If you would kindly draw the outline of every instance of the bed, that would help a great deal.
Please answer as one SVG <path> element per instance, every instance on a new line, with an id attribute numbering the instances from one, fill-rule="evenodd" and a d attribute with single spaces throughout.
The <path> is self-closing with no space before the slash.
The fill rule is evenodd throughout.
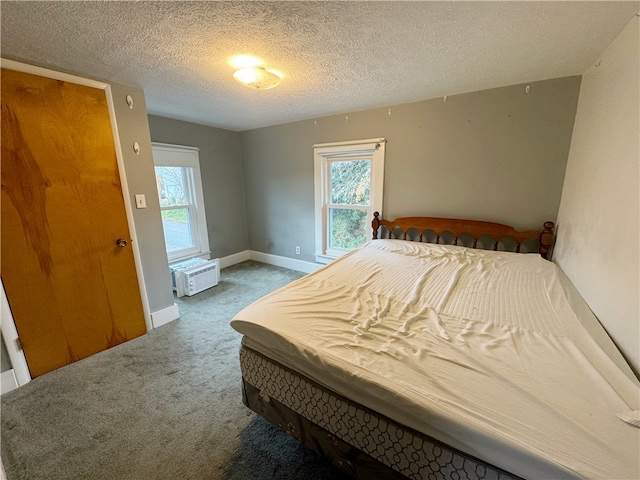
<path id="1" fill-rule="evenodd" d="M 506 225 L 475 221 L 410 216 L 390 221 L 376 213 L 372 222 L 372 240 L 330 264 L 262 298 L 237 314 L 230 324 L 243 335 L 240 357 L 244 404 L 357 478 L 401 479 L 640 478 L 640 430 L 632 423 L 640 408 L 639 381 L 561 270 L 549 260 L 553 245 L 553 222 L 545 222 L 543 229 L 520 232 Z"/>

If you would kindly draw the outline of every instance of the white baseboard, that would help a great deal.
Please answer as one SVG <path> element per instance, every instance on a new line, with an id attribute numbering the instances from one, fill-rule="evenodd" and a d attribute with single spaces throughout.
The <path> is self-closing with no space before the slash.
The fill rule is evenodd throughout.
<path id="1" fill-rule="evenodd" d="M 157 328 L 179 318 L 179 310 L 178 305 L 174 303 L 173 305 L 152 313 L 151 314 L 151 319 L 153 326 L 153 328 Z"/>
<path id="2" fill-rule="evenodd" d="M 5 371 L 0 374 L 0 394 L 4 394 L 19 387 L 13 368 L 9 370 Z"/>
<path id="3" fill-rule="evenodd" d="M 311 262 L 303 261 L 271 254 L 250 250 L 243 251 L 229 256 L 220 258 L 220 268 L 224 268 L 249 260 L 254 260 L 259 262 L 282 267 L 306 273 L 311 273 L 322 267 L 323 265 Z"/>
<path id="4" fill-rule="evenodd" d="M 241 252 L 224 257 L 220 258 L 220 269 L 225 268 L 251 259 L 249 249 Z"/>
<path id="5" fill-rule="evenodd" d="M 260 262 L 306 273 L 311 273 L 317 270 L 324 265 L 314 263 L 280 256 L 256 251 L 250 251 L 250 259 Z"/>

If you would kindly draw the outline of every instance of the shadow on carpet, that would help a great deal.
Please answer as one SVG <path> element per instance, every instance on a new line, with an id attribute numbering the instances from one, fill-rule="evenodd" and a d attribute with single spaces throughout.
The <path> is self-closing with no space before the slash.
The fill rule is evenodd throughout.
<path id="1" fill-rule="evenodd" d="M 315 452 L 309 449 L 258 415 L 244 430 L 241 435 L 241 441 L 228 466 L 223 477 L 230 480 L 352 480 L 352 477 L 335 467 Z"/>

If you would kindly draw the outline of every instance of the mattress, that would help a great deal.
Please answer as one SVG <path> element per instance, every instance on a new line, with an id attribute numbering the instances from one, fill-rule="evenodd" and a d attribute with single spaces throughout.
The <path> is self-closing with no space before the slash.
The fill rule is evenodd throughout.
<path id="1" fill-rule="evenodd" d="M 640 391 L 637 380 L 627 372 L 615 349 L 574 293 L 568 295 L 567 281 L 558 267 L 536 255 L 473 250 L 462 247 L 414 243 L 397 240 L 376 240 L 245 308 L 233 320 L 231 325 L 276 361 L 295 370 L 319 384 L 389 418 L 523 478 L 640 478 L 640 430 L 617 417 L 640 409 Z"/>

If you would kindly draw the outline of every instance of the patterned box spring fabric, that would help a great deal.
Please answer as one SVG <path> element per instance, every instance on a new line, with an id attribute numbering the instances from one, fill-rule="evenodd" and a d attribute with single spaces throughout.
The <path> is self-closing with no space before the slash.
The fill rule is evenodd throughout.
<path id="1" fill-rule="evenodd" d="M 240 353 L 241 370 L 244 382 L 243 399 L 246 405 L 309 447 L 320 451 L 337 466 L 359 478 L 383 479 L 404 478 L 419 480 L 510 480 L 519 478 L 455 450 L 435 440 L 419 434 L 323 388 L 246 347 L 242 347 Z"/>

